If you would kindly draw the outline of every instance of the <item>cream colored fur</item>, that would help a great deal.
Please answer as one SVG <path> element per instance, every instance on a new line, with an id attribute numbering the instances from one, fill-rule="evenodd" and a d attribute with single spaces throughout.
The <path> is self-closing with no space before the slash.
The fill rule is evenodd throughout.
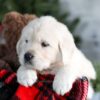
<path id="1" fill-rule="evenodd" d="M 78 78 L 85 76 L 90 80 L 90 79 L 94 79 L 96 78 L 96 74 L 92 64 L 82 53 L 76 46 L 74 42 L 74 40 L 72 34 L 71 34 L 66 26 L 58 21 L 54 18 L 50 16 L 43 16 L 32 21 L 27 25 L 24 28 L 22 32 L 22 34 L 17 44 L 17 51 L 19 59 L 21 65 L 17 72 L 17 78 L 19 83 L 25 86 L 31 86 L 36 82 L 37 78 L 37 72 L 39 72 L 42 74 L 47 72 L 53 74 L 55 74 L 55 77 L 53 83 L 53 88 L 56 93 L 63 95 L 71 89 L 72 87 L 73 82 Z M 30 64 L 26 64 L 24 61 L 24 56 L 26 52 L 31 52 L 34 56 L 34 57 L 31 62 L 33 62 Z M 42 41 L 46 41 L 49 45 L 48 47 L 42 47 L 41 44 Z M 28 43 L 24 42 L 28 39 Z"/>

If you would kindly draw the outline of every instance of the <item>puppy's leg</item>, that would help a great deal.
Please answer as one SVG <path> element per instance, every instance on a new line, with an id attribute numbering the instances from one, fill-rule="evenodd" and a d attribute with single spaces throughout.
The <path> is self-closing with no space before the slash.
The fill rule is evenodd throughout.
<path id="1" fill-rule="evenodd" d="M 72 87 L 72 85 L 76 78 L 76 74 L 74 69 L 72 67 L 71 69 L 69 65 L 68 67 L 66 66 L 64 67 L 62 67 L 57 73 L 54 79 L 53 86 L 54 91 L 58 94 L 60 95 L 64 95 L 65 93 L 69 92 L 69 91 Z"/>
<path id="2" fill-rule="evenodd" d="M 18 69 L 17 74 L 17 81 L 21 84 L 27 87 L 30 86 L 31 86 L 36 82 L 37 78 L 37 76 L 36 71 L 32 70 L 33 69 L 28 69 L 22 66 Z"/>

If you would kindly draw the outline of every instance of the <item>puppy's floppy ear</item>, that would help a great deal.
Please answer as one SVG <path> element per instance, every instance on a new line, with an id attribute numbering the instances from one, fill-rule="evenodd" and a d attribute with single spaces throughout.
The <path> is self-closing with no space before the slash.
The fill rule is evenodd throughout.
<path id="1" fill-rule="evenodd" d="M 74 40 L 72 35 L 64 24 L 58 23 L 58 28 L 56 29 L 58 29 L 60 33 L 59 34 L 59 47 L 62 58 L 62 61 L 64 65 L 68 64 L 71 59 L 72 55 L 73 55 L 73 51 L 74 51 L 76 46 L 75 45 Z"/>

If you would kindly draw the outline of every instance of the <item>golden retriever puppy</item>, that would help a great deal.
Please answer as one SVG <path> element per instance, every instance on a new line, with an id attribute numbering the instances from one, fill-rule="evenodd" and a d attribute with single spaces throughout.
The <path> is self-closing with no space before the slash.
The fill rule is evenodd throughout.
<path id="1" fill-rule="evenodd" d="M 22 32 L 22 34 L 17 44 L 17 52 L 19 59 L 21 65 L 17 72 L 17 78 L 19 83 L 25 86 L 32 86 L 37 80 L 37 72 L 43 74 L 45 73 L 54 74 L 55 76 L 53 83 L 53 88 L 55 92 L 61 95 L 63 95 L 71 89 L 72 87 L 73 82 L 78 78 L 85 76 L 90 80 L 90 79 L 94 79 L 96 78 L 96 74 L 94 69 L 91 63 L 81 52 L 76 46 L 72 35 L 64 24 L 61 23 L 54 18 L 50 16 L 43 16 L 41 17 L 36 19 L 32 21 L 27 25 L 24 28 Z"/>

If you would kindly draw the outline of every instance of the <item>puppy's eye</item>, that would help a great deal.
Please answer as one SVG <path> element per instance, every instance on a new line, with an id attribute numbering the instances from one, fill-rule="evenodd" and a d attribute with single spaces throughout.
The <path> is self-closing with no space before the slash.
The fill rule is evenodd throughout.
<path id="1" fill-rule="evenodd" d="M 26 38 L 25 42 L 28 43 L 28 40 Z"/>
<path id="2" fill-rule="evenodd" d="M 44 42 L 42 42 L 41 45 L 43 47 L 48 47 L 50 45 L 48 43 Z"/>

